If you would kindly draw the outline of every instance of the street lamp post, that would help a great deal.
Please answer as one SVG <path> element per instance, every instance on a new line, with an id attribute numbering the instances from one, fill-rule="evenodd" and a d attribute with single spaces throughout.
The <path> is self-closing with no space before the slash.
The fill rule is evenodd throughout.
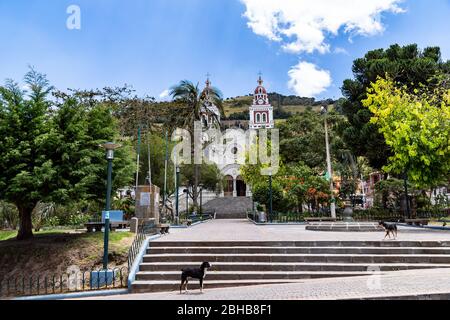
<path id="1" fill-rule="evenodd" d="M 272 216 L 273 210 L 273 200 L 272 183 L 272 174 L 270 174 L 269 177 L 269 215 Z"/>
<path id="2" fill-rule="evenodd" d="M 106 151 L 106 158 L 108 162 L 107 173 L 107 184 L 106 203 L 105 212 L 104 241 L 103 266 L 103 270 L 107 270 L 108 262 L 108 256 L 109 234 L 109 229 L 110 229 L 109 225 L 111 204 L 112 175 L 112 164 L 114 157 L 114 150 L 121 146 L 116 144 L 109 142 L 101 145 Z"/>
<path id="3" fill-rule="evenodd" d="M 188 198 L 189 194 L 188 189 L 184 189 L 183 192 L 184 193 L 186 194 L 186 214 L 189 214 L 189 200 Z"/>
<path id="4" fill-rule="evenodd" d="M 329 142 L 328 127 L 327 119 L 328 111 L 328 107 L 326 106 L 322 106 L 321 111 L 321 112 L 324 116 L 325 137 L 326 147 L 326 153 L 327 169 L 330 179 L 331 202 L 330 206 L 331 214 L 331 218 L 336 218 L 336 210 L 334 194 L 333 176 L 332 172 L 331 159 Z"/>
<path id="5" fill-rule="evenodd" d="M 177 164 L 176 169 L 176 185 L 175 189 L 176 199 L 175 197 L 176 205 L 176 223 L 178 226 L 179 218 L 179 180 L 180 172 L 180 168 Z"/>
<path id="6" fill-rule="evenodd" d="M 200 212 L 198 213 L 202 214 L 203 213 L 202 204 L 202 195 L 204 186 L 201 184 L 199 185 L 200 189 Z"/>

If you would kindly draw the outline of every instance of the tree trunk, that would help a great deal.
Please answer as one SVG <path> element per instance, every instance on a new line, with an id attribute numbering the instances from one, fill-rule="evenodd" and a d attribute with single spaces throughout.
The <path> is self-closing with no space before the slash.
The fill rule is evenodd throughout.
<path id="1" fill-rule="evenodd" d="M 29 207 L 25 206 L 17 205 L 19 213 L 20 220 L 20 224 L 19 231 L 17 236 L 17 240 L 27 240 L 33 238 L 32 225 L 32 212 L 34 207 Z"/>
<path id="2" fill-rule="evenodd" d="M 198 194 L 199 196 L 198 187 L 199 183 L 200 167 L 199 169 L 200 165 L 198 164 L 194 164 L 194 182 L 192 194 L 193 194 L 193 202 L 194 210 L 197 210 L 198 208 Z"/>

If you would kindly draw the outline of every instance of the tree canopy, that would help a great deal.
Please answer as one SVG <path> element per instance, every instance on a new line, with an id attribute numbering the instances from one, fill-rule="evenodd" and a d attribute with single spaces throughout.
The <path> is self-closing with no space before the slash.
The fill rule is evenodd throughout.
<path id="1" fill-rule="evenodd" d="M 422 93 L 416 88 L 412 94 L 407 86 L 397 87 L 392 80 L 380 79 L 369 89 L 367 99 L 362 102 L 374 115 L 370 121 L 379 127 L 380 133 L 384 136 L 386 143 L 391 149 L 392 153 L 384 170 L 391 173 L 401 174 L 406 171 L 410 180 L 418 186 L 423 187 L 435 187 L 450 175 L 450 90 L 428 92 L 428 90 Z"/>
<path id="2" fill-rule="evenodd" d="M 362 58 L 356 59 L 353 64 L 354 79 L 348 79 L 343 82 L 342 92 L 346 100 L 339 106 L 349 122 L 342 133 L 343 138 L 356 156 L 366 156 L 373 168 L 380 169 L 387 164 L 388 158 L 392 155 L 390 147 L 386 143 L 382 134 L 378 132 L 377 124 L 370 121 L 372 116 L 371 111 L 362 105 L 362 101 L 367 98 L 367 89 L 380 77 L 388 76 L 398 85 L 408 85 L 409 91 L 424 85 L 432 87 L 436 85 L 435 78 L 443 73 L 450 73 L 450 61 L 442 62 L 440 47 L 429 47 L 421 51 L 416 44 L 401 47 L 396 44 L 386 49 L 379 49 L 370 51 Z"/>
<path id="3" fill-rule="evenodd" d="M 20 219 L 18 239 L 27 239 L 32 237 L 32 227 L 31 214 L 36 205 L 40 202 L 66 203 L 86 199 L 100 201 L 104 198 L 106 187 L 106 165 L 105 152 L 99 147 L 100 143 L 116 140 L 118 130 L 117 123 L 109 107 L 98 101 L 81 99 L 79 95 L 56 94 L 57 102 L 48 98 L 53 89 L 44 75 L 32 70 L 24 76 L 28 91 L 21 90 L 18 84 L 9 80 L 0 89 L 0 172 L 0 199 L 14 203 L 18 208 Z M 114 187 L 121 187 L 128 184 L 132 176 L 133 169 L 131 160 L 132 152 L 124 141 L 124 147 L 116 152 L 116 160 L 114 164 Z"/>

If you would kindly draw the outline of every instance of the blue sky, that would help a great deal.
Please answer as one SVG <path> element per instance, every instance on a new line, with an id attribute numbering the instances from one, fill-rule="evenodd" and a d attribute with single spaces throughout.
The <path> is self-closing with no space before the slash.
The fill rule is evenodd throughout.
<path id="1" fill-rule="evenodd" d="M 29 65 L 46 74 L 54 86 L 60 89 L 73 88 L 97 88 L 127 84 L 132 85 L 140 95 L 159 97 L 162 92 L 182 79 L 204 82 L 206 73 L 210 73 L 214 85 L 220 88 L 226 97 L 250 93 L 255 88 L 258 71 L 262 72 L 268 90 L 289 94 L 307 93 L 318 98 L 339 98 L 342 81 L 351 76 L 352 61 L 371 49 L 386 47 L 393 43 L 405 44 L 417 43 L 421 46 L 441 46 L 444 59 L 450 59 L 450 0 L 359 0 L 359 9 L 353 0 L 340 0 L 354 3 L 340 6 L 344 11 L 355 10 L 346 18 L 327 0 L 285 0 L 281 1 L 261 0 L 73 0 L 0 0 L 0 79 L 12 78 L 20 82 Z M 78 5 L 81 11 L 81 30 L 70 30 L 66 27 L 67 9 L 71 5 Z M 271 24 L 270 13 L 277 13 L 281 20 L 275 26 Z M 373 8 L 362 7 L 367 1 L 373 1 Z"/>

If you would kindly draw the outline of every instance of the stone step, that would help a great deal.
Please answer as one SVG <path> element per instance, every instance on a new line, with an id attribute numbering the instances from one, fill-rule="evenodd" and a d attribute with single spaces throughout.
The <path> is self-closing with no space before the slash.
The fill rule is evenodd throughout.
<path id="1" fill-rule="evenodd" d="M 215 218 L 220 220 L 221 219 L 246 219 L 247 217 L 247 213 L 245 212 L 229 212 L 225 213 L 216 213 L 216 214 Z"/>
<path id="2" fill-rule="evenodd" d="M 216 212 L 216 219 L 247 219 L 247 210 L 251 210 L 253 205 L 251 198 L 243 197 L 224 197 L 214 199 L 208 202 L 203 205 L 203 210 Z"/>
<path id="3" fill-rule="evenodd" d="M 147 250 L 147 254 L 151 255 L 154 254 L 210 254 L 214 253 L 219 254 L 243 254 L 247 253 L 254 254 L 260 253 L 261 254 L 396 254 L 450 254 L 450 248 L 438 248 L 434 247 L 430 248 L 416 247 L 336 247 L 259 247 L 255 246 L 251 247 L 245 247 L 234 246 L 230 247 L 155 247 Z"/>
<path id="4" fill-rule="evenodd" d="M 450 263 L 450 255 L 443 255 L 439 254 L 431 255 L 420 254 L 408 255 L 378 255 L 356 254 L 230 254 L 178 254 L 174 255 L 168 254 L 153 254 L 144 256 L 143 262 L 202 262 L 206 261 L 211 263 L 218 262 L 304 262 L 327 263 L 337 262 L 346 263 L 437 263 Z"/>
<path id="5" fill-rule="evenodd" d="M 245 286 L 249 286 L 269 284 L 273 284 L 294 283 L 301 280 L 278 279 L 280 280 L 268 280 L 260 279 L 258 280 L 226 280 L 204 281 L 204 289 Z M 179 291 L 180 287 L 180 280 L 176 281 L 136 281 L 132 283 L 131 290 L 132 293 L 159 292 L 157 291 Z M 190 280 L 188 286 L 188 290 L 199 290 L 199 284 L 198 280 Z"/>
<path id="6" fill-rule="evenodd" d="M 242 247 L 423 247 L 427 248 L 432 247 L 450 247 L 450 241 L 170 241 L 158 240 L 150 243 L 150 248 L 161 247 L 231 247 L 235 246 Z"/>
<path id="7" fill-rule="evenodd" d="M 336 271 L 365 271 L 369 270 L 394 271 L 416 269 L 450 268 L 450 264 L 432 264 L 416 263 L 412 264 L 400 263 L 371 264 L 363 263 L 278 263 L 265 262 L 255 263 L 228 262 L 217 262 L 212 265 L 211 271 L 230 271 L 234 272 L 249 271 Z M 175 271 L 179 272 L 184 268 L 199 267 L 200 263 L 186 262 L 156 262 L 152 263 L 141 263 L 139 271 L 157 271 L 161 272 L 170 271 Z"/>
<path id="8" fill-rule="evenodd" d="M 374 274 L 373 272 L 363 271 L 356 272 L 348 271 L 268 271 L 241 271 L 237 273 L 233 271 L 208 271 L 205 279 L 209 281 L 222 280 L 258 280 L 262 279 L 266 280 L 291 279 L 314 279 L 318 278 L 341 277 L 372 275 Z M 180 271 L 147 272 L 138 272 L 136 275 L 136 281 L 173 281 L 180 280 L 181 275 Z M 190 281 L 196 281 L 195 279 Z"/>

